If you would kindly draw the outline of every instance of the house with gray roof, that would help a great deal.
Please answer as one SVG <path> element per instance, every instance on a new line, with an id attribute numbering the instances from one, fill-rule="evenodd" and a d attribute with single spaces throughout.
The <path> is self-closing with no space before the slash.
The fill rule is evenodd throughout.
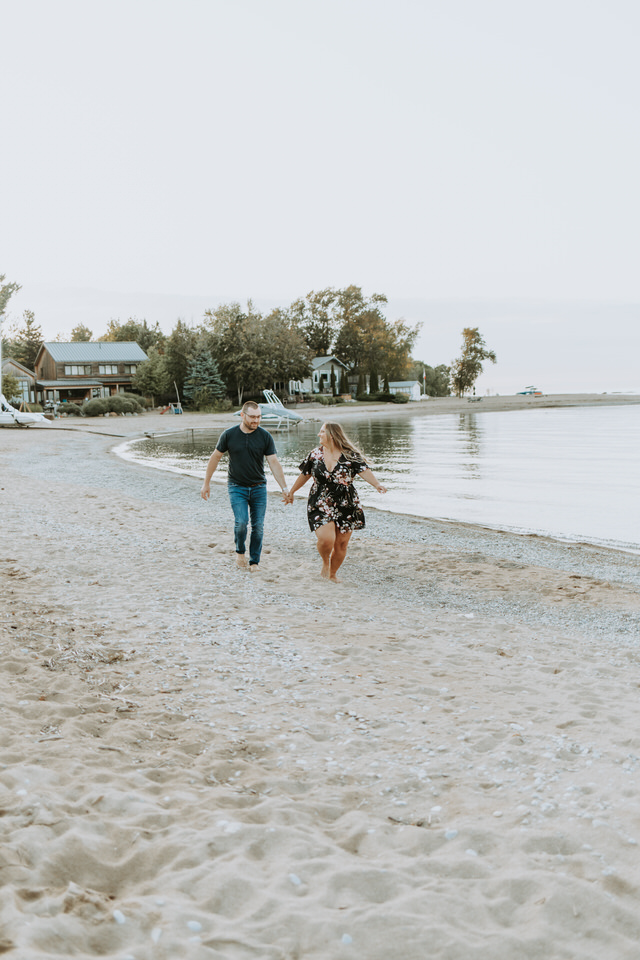
<path id="1" fill-rule="evenodd" d="M 81 402 L 96 397 L 106 397 L 131 390 L 133 378 L 140 364 L 149 358 L 143 349 L 135 342 L 54 342 L 42 343 L 35 362 L 36 388 L 40 402 Z"/>
<path id="2" fill-rule="evenodd" d="M 342 370 L 348 370 L 347 366 L 335 356 L 322 356 L 314 358 L 311 362 L 311 376 L 302 381 L 302 391 L 308 393 L 331 393 L 331 369 L 333 368 L 337 386 L 339 386 L 341 373 Z"/>

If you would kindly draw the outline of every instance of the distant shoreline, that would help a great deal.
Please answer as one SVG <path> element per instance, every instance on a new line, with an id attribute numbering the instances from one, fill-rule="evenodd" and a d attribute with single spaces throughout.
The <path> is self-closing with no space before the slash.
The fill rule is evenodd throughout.
<path id="1" fill-rule="evenodd" d="M 640 405 L 640 394 L 550 394 L 539 397 L 512 395 L 487 396 L 475 399 L 447 397 L 403 404 L 367 402 L 326 405 L 316 402 L 298 404 L 292 407 L 307 419 L 316 421 L 327 420 L 360 419 L 371 417 L 427 416 L 447 414 L 501 412 L 515 410 L 585 406 Z M 185 429 L 202 429 L 215 428 L 229 423 L 239 405 L 234 405 L 234 410 L 224 413 L 186 412 L 178 416 L 155 409 L 136 416 L 101 417 L 87 418 L 66 417 L 52 422 L 52 428 L 83 432 L 87 431 L 131 439 L 150 433 L 157 434 L 174 432 Z"/>

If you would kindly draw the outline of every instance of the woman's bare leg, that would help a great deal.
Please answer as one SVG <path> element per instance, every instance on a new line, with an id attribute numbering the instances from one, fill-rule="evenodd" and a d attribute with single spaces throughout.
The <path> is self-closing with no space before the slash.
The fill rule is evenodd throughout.
<path id="1" fill-rule="evenodd" d="M 335 524 L 333 521 L 322 525 L 322 526 L 316 529 L 317 543 L 317 548 L 323 563 L 321 574 L 322 577 L 329 579 L 331 575 L 331 559 L 336 539 L 336 531 Z"/>
<path id="2" fill-rule="evenodd" d="M 329 579 L 335 582 L 338 582 L 336 575 L 346 556 L 348 544 L 351 536 L 352 531 L 342 532 L 336 529 L 335 541 L 331 557 Z"/>

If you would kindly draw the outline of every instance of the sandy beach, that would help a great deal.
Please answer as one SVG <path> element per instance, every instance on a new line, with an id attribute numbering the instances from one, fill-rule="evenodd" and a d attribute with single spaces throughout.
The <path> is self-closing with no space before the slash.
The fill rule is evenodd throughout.
<path id="1" fill-rule="evenodd" d="M 637 960 L 640 929 L 640 562 L 633 554 L 369 510 L 366 530 L 354 536 L 339 586 L 318 580 L 318 558 L 301 501 L 288 508 L 270 495 L 262 569 L 254 576 L 235 567 L 227 491 L 215 484 L 209 504 L 199 498 L 199 480 L 126 462 L 112 452 L 117 444 L 139 435 L 226 422 L 230 419 L 152 415 L 57 422 L 47 428 L 0 430 L 0 610 L 2 741 L 0 756 L 0 952 L 18 960 L 67 957 L 154 960 Z M 451 399 L 420 403 L 420 413 L 505 409 L 526 405 L 640 401 L 603 395 L 591 398 L 485 398 L 475 405 Z M 376 409 L 329 408 L 334 419 L 379 414 Z"/>

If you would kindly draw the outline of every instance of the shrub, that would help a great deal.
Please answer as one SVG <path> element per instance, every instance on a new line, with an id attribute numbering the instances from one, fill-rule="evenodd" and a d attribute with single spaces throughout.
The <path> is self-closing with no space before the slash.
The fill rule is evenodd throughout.
<path id="1" fill-rule="evenodd" d="M 344 403 L 344 399 L 340 396 L 323 395 L 319 395 L 316 399 L 323 405 L 334 405 Z"/>
<path id="2" fill-rule="evenodd" d="M 393 397 L 393 402 L 400 404 L 409 403 L 409 395 L 402 393 L 396 393 Z"/>
<path id="3" fill-rule="evenodd" d="M 207 413 L 211 414 L 218 413 L 224 413 L 229 412 L 234 409 L 234 405 L 229 398 L 224 397 L 218 400 L 212 401 L 204 405 L 196 407 L 194 406 L 190 407 L 191 411 L 196 409 L 201 413 Z"/>
<path id="4" fill-rule="evenodd" d="M 380 392 L 369 397 L 379 402 L 395 402 L 395 395 L 389 392 Z"/>
<path id="5" fill-rule="evenodd" d="M 143 410 L 151 406 L 151 401 L 146 398 L 134 393 L 127 392 L 123 395 L 128 399 L 133 400 Z"/>
<path id="6" fill-rule="evenodd" d="M 31 403 L 25 404 L 25 407 L 28 412 L 35 413 L 43 413 L 43 408 L 41 404 L 33 402 L 35 403 Z M 15 405 L 19 407 L 20 401 L 21 403 L 20 399 L 17 399 Z"/>
<path id="7" fill-rule="evenodd" d="M 72 402 L 68 402 L 60 405 L 59 412 L 68 416 L 84 416 L 83 410 L 80 406 Z"/>
<path id="8" fill-rule="evenodd" d="M 82 410 L 85 416 L 99 416 L 109 412 L 109 406 L 107 400 L 103 398 L 95 398 L 88 401 L 83 405 Z"/>
<path id="9" fill-rule="evenodd" d="M 128 413 L 137 413 L 141 409 L 136 401 L 123 394 L 115 394 L 107 399 L 108 411 L 113 412 L 120 415 Z"/>

